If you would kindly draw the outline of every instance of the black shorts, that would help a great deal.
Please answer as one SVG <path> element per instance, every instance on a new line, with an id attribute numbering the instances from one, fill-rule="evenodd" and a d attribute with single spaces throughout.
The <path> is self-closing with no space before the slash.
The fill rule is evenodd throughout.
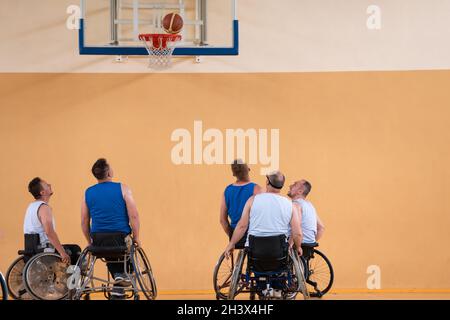
<path id="1" fill-rule="evenodd" d="M 243 237 L 236 243 L 235 248 L 236 249 L 243 249 L 245 248 L 245 244 L 247 239 L 248 230 L 247 230 Z M 230 241 L 234 232 L 234 228 L 231 228 L 231 231 L 229 235 L 229 236 Z"/>

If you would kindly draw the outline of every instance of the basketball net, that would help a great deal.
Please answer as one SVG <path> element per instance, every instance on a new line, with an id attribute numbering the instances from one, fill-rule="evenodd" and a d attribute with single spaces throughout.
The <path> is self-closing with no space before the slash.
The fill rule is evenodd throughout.
<path id="1" fill-rule="evenodd" d="M 171 66 L 173 53 L 177 43 L 182 39 L 181 35 L 175 34 L 140 34 L 139 38 L 144 44 L 149 54 L 149 68 L 156 69 L 165 69 Z"/>

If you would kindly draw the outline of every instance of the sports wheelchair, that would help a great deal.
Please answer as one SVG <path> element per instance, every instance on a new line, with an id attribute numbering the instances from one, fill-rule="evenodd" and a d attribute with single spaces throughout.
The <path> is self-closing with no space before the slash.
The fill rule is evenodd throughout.
<path id="1" fill-rule="evenodd" d="M 328 258 L 323 253 L 316 249 L 319 245 L 317 242 L 310 244 L 302 244 L 303 255 L 299 258 L 304 270 L 304 275 L 307 285 L 307 290 L 310 296 L 320 298 L 328 292 L 333 285 L 334 274 L 332 266 Z M 234 268 L 238 263 L 241 257 L 242 252 L 242 270 L 247 270 L 247 255 L 244 251 L 244 245 L 236 246 L 238 253 L 232 253 L 231 258 L 227 260 L 223 253 L 217 263 L 214 271 L 213 280 L 214 288 L 217 300 L 223 300 L 228 299 L 229 291 Z"/>
<path id="2" fill-rule="evenodd" d="M 297 254 L 289 248 L 285 235 L 266 237 L 256 237 L 249 235 L 249 247 L 240 250 L 236 260 L 230 259 L 233 266 L 231 273 L 225 281 L 228 285 L 227 292 L 222 290 L 225 287 L 218 288 L 217 283 L 220 265 L 223 261 L 223 257 L 221 257 L 214 273 L 214 281 L 217 297 L 232 300 L 240 293 L 250 293 L 250 300 L 255 300 L 256 296 L 261 300 L 277 299 L 290 300 L 294 300 L 299 292 L 302 294 L 304 299 L 308 299 L 309 295 L 306 286 L 303 267 Z M 274 295 L 274 289 L 280 292 L 279 296 Z M 247 256 L 247 263 L 244 262 Z"/>
<path id="3" fill-rule="evenodd" d="M 7 300 L 8 298 L 8 292 L 6 283 L 2 273 L 0 271 L 0 291 L 1 295 L 0 296 L 0 300 Z"/>
<path id="4" fill-rule="evenodd" d="M 123 291 L 124 299 L 129 299 L 140 300 L 140 293 L 143 293 L 146 299 L 153 300 L 157 298 L 157 290 L 155 281 L 150 263 L 143 249 L 133 244 L 127 246 L 125 240 L 126 235 L 119 233 L 100 233 L 96 238 L 93 234 L 93 243 L 82 252 L 75 266 L 69 267 L 68 272 L 71 275 L 68 280 L 69 292 L 69 299 L 72 300 L 88 299 L 92 293 L 103 293 L 106 299 L 110 300 L 115 288 L 120 287 Z M 108 271 L 106 279 L 94 275 L 95 266 L 98 259 L 108 264 L 123 265 L 123 273 L 129 285 L 125 287 L 119 284 L 124 280 L 116 281 Z"/>
<path id="5" fill-rule="evenodd" d="M 56 253 L 52 247 L 40 248 L 40 240 L 38 234 L 25 234 L 24 238 L 25 246 L 24 250 L 18 250 L 19 256 L 12 264 L 9 268 L 6 275 L 6 281 L 9 293 L 13 299 L 20 300 L 28 300 L 32 299 L 43 300 L 61 300 L 66 298 L 68 293 L 67 282 L 68 277 L 66 273 L 67 265 L 61 261 L 60 255 Z M 72 264 L 76 261 L 81 249 L 76 245 L 63 245 L 67 253 L 72 259 Z"/>
<path id="6" fill-rule="evenodd" d="M 318 242 L 309 244 L 304 243 L 302 246 L 303 254 L 301 258 L 304 266 L 306 282 L 308 285 L 308 289 L 311 297 L 316 297 L 320 298 L 331 289 L 334 279 L 334 272 L 331 263 L 324 253 L 315 248 L 319 246 Z"/>

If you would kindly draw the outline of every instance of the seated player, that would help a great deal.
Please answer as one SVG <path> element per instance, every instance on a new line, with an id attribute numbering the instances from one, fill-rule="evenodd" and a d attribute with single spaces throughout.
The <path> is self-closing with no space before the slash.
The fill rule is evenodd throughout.
<path id="1" fill-rule="evenodd" d="M 106 159 L 103 158 L 96 161 L 92 168 L 92 172 L 98 183 L 90 187 L 86 190 L 81 209 L 82 229 L 84 235 L 90 246 L 93 240 L 100 239 L 104 233 L 118 233 L 123 234 L 123 240 L 129 249 L 133 241 L 137 246 L 141 245 L 139 237 L 140 225 L 138 211 L 130 188 L 122 183 L 113 182 L 113 171 Z M 130 281 L 126 275 L 123 264 L 111 259 L 107 264 L 108 269 L 116 283 L 112 292 L 112 299 L 120 300 L 125 298 L 123 286 L 130 286 Z"/>
<path id="2" fill-rule="evenodd" d="M 24 234 L 38 234 L 40 242 L 38 249 L 56 250 L 59 254 L 63 262 L 68 264 L 70 263 L 75 264 L 80 251 L 79 247 L 73 248 L 65 248 L 61 243 L 55 229 L 55 220 L 49 203 L 50 199 L 53 194 L 52 188 L 50 184 L 38 177 L 36 177 L 28 184 L 28 190 L 33 196 L 35 200 L 29 204 L 25 215 L 23 228 Z M 67 249 L 71 249 L 71 257 L 66 252 Z"/>
<path id="3" fill-rule="evenodd" d="M 244 235 L 248 228 L 248 236 L 263 237 L 285 235 L 286 239 L 290 236 L 292 241 L 295 245 L 300 256 L 302 253 L 301 244 L 302 240 L 302 236 L 297 205 L 294 204 L 285 197 L 279 194 L 284 185 L 285 177 L 281 172 L 277 171 L 267 176 L 266 184 L 267 186 L 267 191 L 250 197 L 245 205 L 242 216 L 236 227 L 235 231 L 225 251 L 225 255 L 229 258 L 236 244 Z M 281 286 L 275 290 L 275 297 L 281 297 Z M 246 246 L 250 245 L 247 237 Z"/>
<path id="4" fill-rule="evenodd" d="M 220 222 L 225 232 L 230 240 L 241 217 L 245 204 L 250 197 L 261 192 L 261 187 L 251 181 L 249 175 L 250 169 L 247 164 L 244 163 L 240 160 L 235 160 L 231 165 L 232 174 L 237 179 L 234 183 L 227 186 L 222 196 L 220 212 Z M 244 235 L 237 245 L 238 248 L 243 248 L 246 238 Z"/>
<path id="5" fill-rule="evenodd" d="M 315 208 L 311 202 L 306 200 L 306 198 L 310 192 L 312 187 L 308 181 L 304 180 L 300 180 L 295 182 L 291 185 L 289 190 L 288 195 L 292 200 L 293 202 L 298 204 L 301 208 L 301 224 L 303 236 L 303 243 L 309 244 L 314 243 L 319 241 L 323 234 L 325 229 L 324 225 L 317 214 Z"/>

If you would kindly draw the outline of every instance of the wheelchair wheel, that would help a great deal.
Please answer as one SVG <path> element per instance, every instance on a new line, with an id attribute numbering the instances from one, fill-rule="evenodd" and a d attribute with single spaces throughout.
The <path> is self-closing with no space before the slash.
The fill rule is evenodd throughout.
<path id="1" fill-rule="evenodd" d="M 234 254 L 231 255 L 231 259 L 226 259 L 224 254 L 222 254 L 219 259 L 215 267 L 213 275 L 213 282 L 214 288 L 216 295 L 217 300 L 226 300 L 228 297 L 231 280 L 233 270 L 234 266 Z"/>
<path id="2" fill-rule="evenodd" d="M 31 299 L 31 297 L 26 290 L 23 281 L 23 271 L 26 263 L 23 256 L 20 256 L 13 262 L 7 271 L 6 276 L 6 281 L 7 287 L 9 294 L 13 299 L 18 300 L 27 300 Z"/>
<path id="3" fill-rule="evenodd" d="M 66 298 L 68 294 L 67 282 L 68 276 L 66 272 L 67 265 L 62 262 L 60 256 L 54 253 L 42 253 L 31 258 L 25 266 L 23 276 L 23 281 L 28 292 L 33 298 L 40 300 L 60 300 Z"/>
<path id="4" fill-rule="evenodd" d="M 305 300 L 310 298 L 309 292 L 307 289 L 307 284 L 306 282 L 304 266 L 297 252 L 298 251 L 290 250 L 290 254 L 292 261 L 294 283 L 296 284 L 296 292 L 301 292 Z M 287 299 L 295 299 L 296 295 L 296 293 L 292 293 L 287 295 Z"/>
<path id="5" fill-rule="evenodd" d="M 0 300 L 7 300 L 8 298 L 8 292 L 6 283 L 2 273 L 0 271 L 0 288 L 1 286 L 0 295 Z"/>
<path id="6" fill-rule="evenodd" d="M 235 266 L 232 273 L 229 291 L 228 296 L 228 300 L 234 300 L 238 292 L 239 280 L 240 282 L 244 261 L 244 259 L 246 254 L 245 250 L 241 250 L 239 253 L 235 263 Z"/>
<path id="7" fill-rule="evenodd" d="M 313 254 L 309 257 L 305 259 L 302 258 L 305 267 L 306 281 L 308 285 L 308 289 L 312 297 L 321 297 L 325 294 L 331 289 L 334 279 L 334 272 L 331 263 L 327 257 L 323 253 L 316 249 L 313 249 Z"/>
<path id="8" fill-rule="evenodd" d="M 131 259 L 137 280 L 140 287 L 145 296 L 148 300 L 152 300 L 156 299 L 157 295 L 157 291 L 156 282 L 154 278 L 150 263 L 145 253 L 142 248 L 138 247 L 132 246 L 131 253 Z"/>
<path id="9" fill-rule="evenodd" d="M 84 294 L 84 300 L 90 300 L 90 293 L 83 294 L 82 290 L 85 290 L 87 285 L 86 280 L 89 270 L 94 268 L 93 261 L 94 258 L 90 252 L 86 250 L 84 250 L 79 257 L 75 267 L 79 273 L 78 275 L 74 274 L 69 277 L 68 280 L 71 284 L 71 288 L 68 292 L 68 300 L 80 300 Z M 90 281 L 93 288 L 94 286 L 93 280 Z"/>

